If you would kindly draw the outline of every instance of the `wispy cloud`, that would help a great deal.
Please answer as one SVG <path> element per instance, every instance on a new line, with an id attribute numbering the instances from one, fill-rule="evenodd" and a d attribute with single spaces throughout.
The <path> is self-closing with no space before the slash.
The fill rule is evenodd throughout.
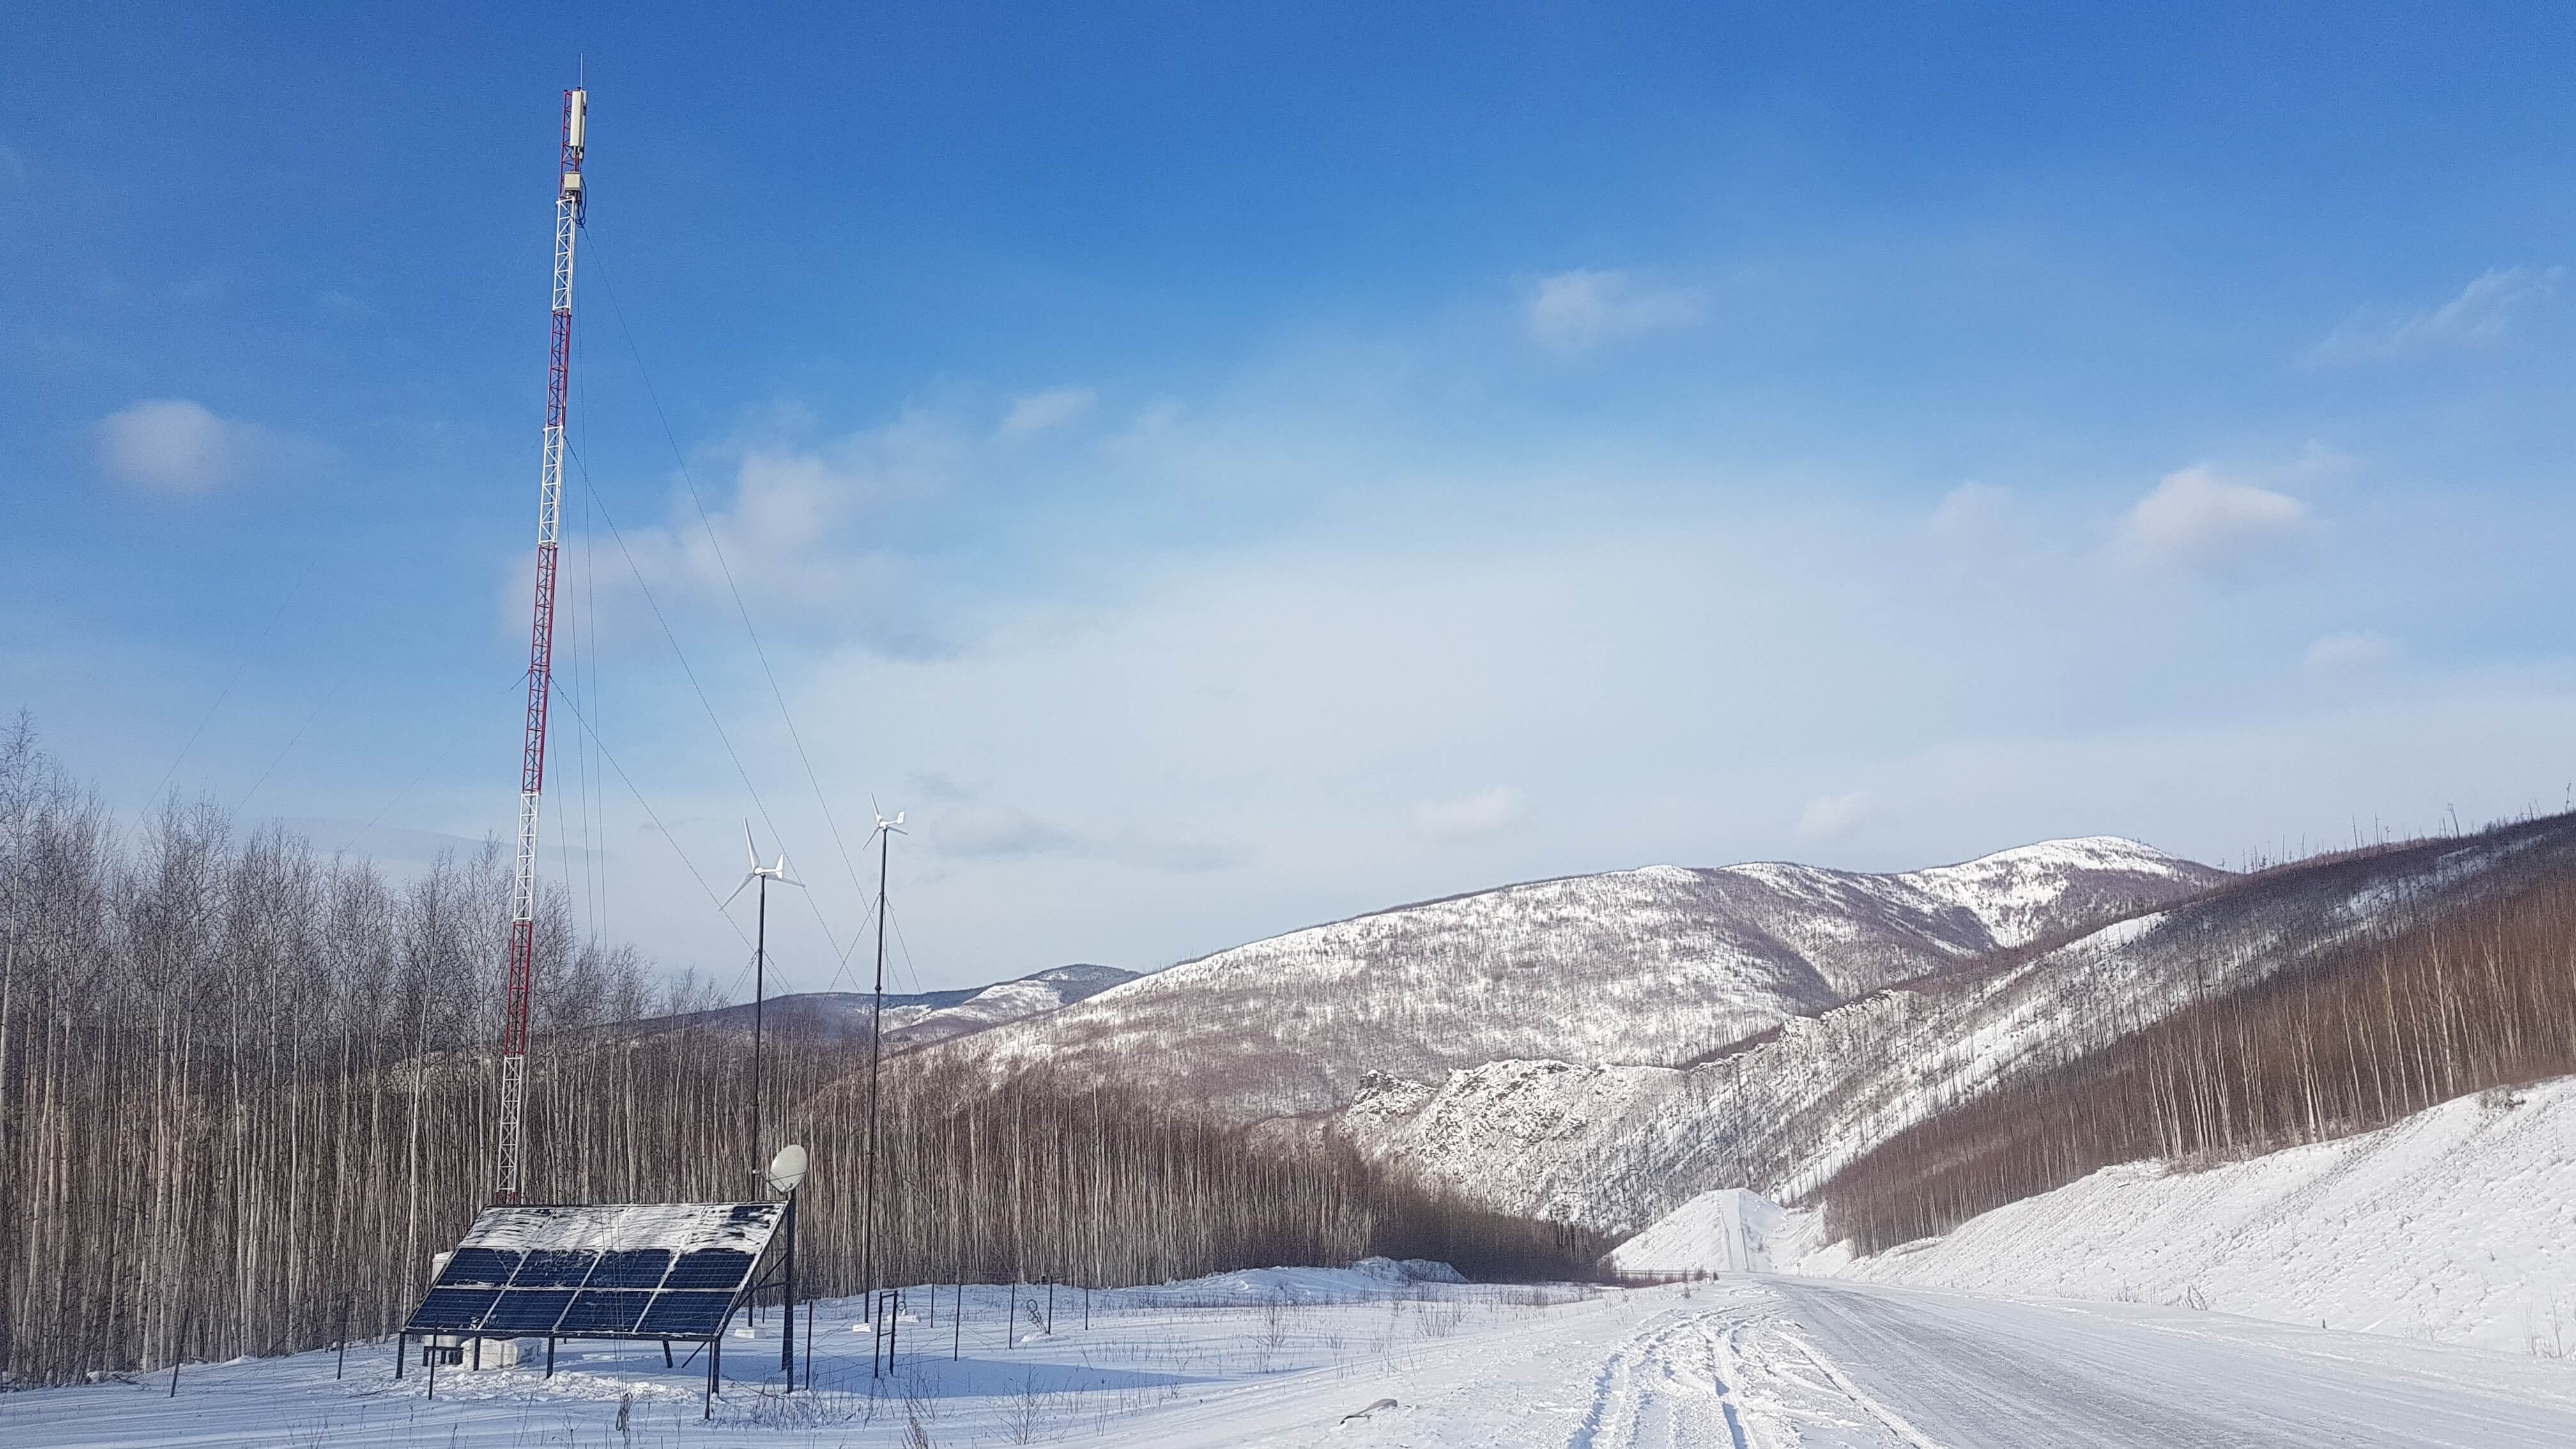
<path id="1" fill-rule="evenodd" d="M 1985 541 L 2000 532 L 2011 518 L 2013 497 L 2010 489 L 1971 481 L 1959 485 L 1945 495 L 1932 514 L 1929 527 L 1936 537 L 1948 543 L 1964 544 Z"/>
<path id="2" fill-rule="evenodd" d="M 1418 831 L 1442 841 L 1458 841 L 1494 834 L 1522 820 L 1528 812 L 1528 802 L 1522 791 L 1507 785 L 1498 785 L 1460 797 L 1418 805 L 1412 810 L 1412 822 Z"/>
<path id="3" fill-rule="evenodd" d="M 350 293 L 339 289 L 326 289 L 317 296 L 318 305 L 326 312 L 336 318 L 348 321 L 382 321 L 386 314 L 377 307 Z"/>
<path id="4" fill-rule="evenodd" d="M 906 547 L 905 511 L 948 493 L 973 474 L 978 458 L 992 447 L 949 410 L 919 406 L 878 427 L 819 441 L 805 435 L 804 421 L 783 416 L 735 452 L 730 493 L 701 473 L 697 498 L 676 482 L 666 523 L 624 524 L 618 537 L 594 539 L 605 625 L 612 634 L 654 631 L 637 582 L 672 608 L 678 599 L 729 613 L 738 592 L 767 628 L 802 638 L 856 638 L 895 653 L 941 652 L 950 642 L 929 621 L 931 610 Z M 509 598 L 525 596 L 524 578 L 511 584 Z M 525 605 L 513 601 L 502 617 L 513 618 Z"/>
<path id="5" fill-rule="evenodd" d="M 1795 831 L 1800 840 L 1812 842 L 1825 841 L 1847 834 L 1868 818 L 1874 807 L 1873 797 L 1866 790 L 1854 791 L 1820 797 L 1806 805 L 1796 824 Z"/>
<path id="6" fill-rule="evenodd" d="M 2306 354 L 2311 365 L 2382 361 L 2446 349 L 2492 343 L 2506 335 L 2519 319 L 2539 309 L 2554 296 L 2566 272 L 2562 266 L 2493 268 L 2467 284 L 2460 294 L 2436 309 L 2398 317 L 2365 313 L 2348 320 Z"/>
<path id="7" fill-rule="evenodd" d="M 1097 392 L 1089 387 L 1065 386 L 1015 397 L 997 433 L 1004 438 L 1024 437 L 1048 431 L 1077 420 L 1089 412 L 1097 401 Z"/>
<path id="8" fill-rule="evenodd" d="M 180 398 L 141 401 L 105 418 L 97 427 L 102 470 L 114 479 L 151 490 L 174 494 L 203 493 L 262 469 L 298 465 L 321 452 L 310 440 L 259 425 L 220 417 L 199 403 Z"/>
<path id="9" fill-rule="evenodd" d="M 1530 335 L 1540 345 L 1563 354 L 1581 353 L 1610 342 L 1698 324 L 1706 315 L 1706 296 L 1695 289 L 1650 286 L 1619 270 L 1576 269 L 1538 278 L 1527 295 L 1525 318 Z"/>
<path id="10" fill-rule="evenodd" d="M 2371 632 L 2346 632 L 2326 635 L 2315 640 L 2306 651 L 2303 664 L 2310 673 L 2326 676 L 2350 675 L 2375 667 L 2391 659 L 2396 651 L 2395 642 L 2383 635 Z"/>
<path id="11" fill-rule="evenodd" d="M 1170 838 L 1124 826 L 1095 831 L 1076 829 L 1012 806 L 987 803 L 969 803 L 936 812 L 927 823 L 934 844 L 943 855 L 965 859 L 1016 860 L 1051 857 L 1097 861 L 1161 871 L 1196 872 L 1225 869 L 1245 863 L 1250 855 L 1239 845 L 1217 840 Z"/>

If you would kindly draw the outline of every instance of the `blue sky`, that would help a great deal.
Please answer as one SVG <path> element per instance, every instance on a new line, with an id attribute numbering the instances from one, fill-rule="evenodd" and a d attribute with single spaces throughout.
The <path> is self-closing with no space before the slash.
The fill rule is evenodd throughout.
<path id="1" fill-rule="evenodd" d="M 0 28 L 0 695 L 124 812 L 176 786 L 397 864 L 510 827 L 544 355 L 554 115 L 580 55 L 594 96 L 558 680 L 583 679 L 554 762 L 549 858 L 588 924 L 720 976 L 744 953 L 697 880 L 728 890 L 748 816 L 817 886 L 778 934 L 789 985 L 827 986 L 867 909 L 815 789 L 856 853 L 871 793 L 918 824 L 895 859 L 903 979 L 950 985 L 1082 958 L 1143 967 L 1372 906 L 1544 874 L 1780 856 L 1872 869 L 1935 863 L 2054 834 L 2127 833 L 2206 860 L 2562 804 L 2576 769 L 2569 601 L 2571 25 L 2562 7 L 1930 8 L 1130 6 L 1101 8 L 659 9 L 21 9 Z"/>

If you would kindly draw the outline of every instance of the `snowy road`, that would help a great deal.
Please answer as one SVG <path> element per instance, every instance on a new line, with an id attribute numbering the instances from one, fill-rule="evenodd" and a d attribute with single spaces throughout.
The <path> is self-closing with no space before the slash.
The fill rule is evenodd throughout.
<path id="1" fill-rule="evenodd" d="M 2576 1445 L 2576 1378 L 2561 1366 L 2181 1310 L 2007 1299 L 1780 1278 L 1780 1311 L 1865 1407 L 1876 1407 L 1893 1443 L 2008 1449 L 2052 1449 L 2072 1443 L 2105 1446 L 2249 1446 L 2481 1446 Z M 2556 1388 L 2555 1403 L 2532 1394 L 2532 1388 Z"/>
<path id="2" fill-rule="evenodd" d="M 1661 1449 L 1682 1445 L 1748 1449 L 2364 1449 L 2517 1449 L 2576 1444 L 2576 1366 L 2377 1335 L 2337 1332 L 2164 1306 L 2003 1298 L 1767 1276 L 1631 1293 L 1586 1320 L 1567 1317 L 1539 1345 L 1492 1344 L 1471 1374 L 1437 1385 L 1417 1373 L 1403 1408 L 1336 1442 L 1389 1445 L 1564 1445 L 1571 1449 Z M 1587 1403 L 1566 1401 L 1568 1371 L 1586 1358 L 1595 1364 Z M 1262 1443 L 1315 1442 L 1286 1434 Z"/>

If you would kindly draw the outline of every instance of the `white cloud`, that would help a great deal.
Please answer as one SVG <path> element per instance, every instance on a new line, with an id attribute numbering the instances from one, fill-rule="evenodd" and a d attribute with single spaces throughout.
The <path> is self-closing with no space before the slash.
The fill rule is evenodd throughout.
<path id="1" fill-rule="evenodd" d="M 1695 289 L 1647 287 L 1620 270 L 1575 269 L 1537 279 L 1526 303 L 1526 323 L 1533 338 L 1543 346 L 1570 355 L 1605 343 L 1697 324 L 1706 314 L 1706 298 Z"/>
<path id="2" fill-rule="evenodd" d="M 1867 791 L 1857 790 L 1841 794 L 1818 797 L 1805 807 L 1795 826 L 1796 835 L 1803 841 L 1818 842 L 1842 836 L 1866 819 L 1873 809 L 1873 799 Z"/>
<path id="3" fill-rule="evenodd" d="M 1999 532 L 2009 519 L 2013 497 L 2011 489 L 1970 481 L 1950 490 L 1936 507 L 1929 523 L 1935 536 L 1951 543 L 1971 543 L 1990 538 Z"/>
<path id="4" fill-rule="evenodd" d="M 178 399 L 141 401 L 104 419 L 98 427 L 102 468 L 111 476 L 131 484 L 172 493 L 201 492 L 235 480 L 258 468 L 292 463 L 316 451 L 314 444 L 260 426 L 222 418 L 196 402 Z"/>
<path id="5" fill-rule="evenodd" d="M 1024 437 L 1051 430 L 1076 420 L 1088 413 L 1097 401 L 1097 391 L 1088 387 L 1066 386 L 1015 397 L 997 433 L 1002 438 Z"/>
<path id="6" fill-rule="evenodd" d="M 2394 656 L 2396 644 L 2384 635 L 2368 632 L 2348 632 L 2327 635 L 2317 639 L 2307 649 L 2304 662 L 2310 672 L 2323 675 L 2342 675 L 2358 672 L 2382 664 Z"/>
<path id="7" fill-rule="evenodd" d="M 1499 785 L 1454 799 L 1423 803 L 1411 811 L 1414 828 L 1427 835 L 1443 841 L 1457 841 L 1490 835 L 1513 825 L 1525 817 L 1529 806 L 1522 791 L 1507 785 Z"/>
<path id="8" fill-rule="evenodd" d="M 2194 465 L 2169 474 L 2130 510 L 2120 530 L 2120 544 L 2134 559 L 2224 574 L 2238 573 L 2303 532 L 2309 523 L 2308 505 L 2289 494 L 2223 476 L 2208 465 Z"/>
<path id="9" fill-rule="evenodd" d="M 918 407 L 879 427 L 819 442 L 798 436 L 802 425 L 792 417 L 736 453 L 730 497 L 701 475 L 698 500 L 675 482 L 667 521 L 658 526 L 620 519 L 622 538 L 595 537 L 569 551 L 595 563 L 604 637 L 658 638 L 651 610 L 634 592 L 637 577 L 670 609 L 714 608 L 718 617 L 731 617 L 737 591 L 767 632 L 793 639 L 850 638 L 906 654 L 945 649 L 949 641 L 931 621 L 938 606 L 906 545 L 907 512 L 968 480 L 993 446 L 970 435 L 959 418 L 943 410 Z M 524 559 L 501 616 L 506 627 L 519 628 L 528 580 Z"/>
<path id="10" fill-rule="evenodd" d="M 2470 282 L 2457 297 L 2437 308 L 2397 319 L 2367 315 L 2351 318 L 2309 352 L 2310 363 L 2343 363 L 2387 360 L 2447 348 L 2488 344 L 2504 336 L 2520 317 L 2539 308 L 2554 295 L 2566 271 L 2562 266 L 2493 268 Z"/>

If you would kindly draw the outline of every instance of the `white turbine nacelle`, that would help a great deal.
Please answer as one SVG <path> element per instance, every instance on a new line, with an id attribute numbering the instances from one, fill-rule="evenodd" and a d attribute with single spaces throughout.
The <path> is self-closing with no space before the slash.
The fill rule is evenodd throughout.
<path id="1" fill-rule="evenodd" d="M 749 869 L 734 891 L 719 906 L 720 911 L 726 909 L 742 892 L 757 880 L 772 879 L 784 884 L 805 888 L 804 883 L 789 876 L 783 851 L 778 857 L 775 865 L 764 867 L 759 862 L 749 826 L 746 821 L 745 830 L 746 851 Z"/>

